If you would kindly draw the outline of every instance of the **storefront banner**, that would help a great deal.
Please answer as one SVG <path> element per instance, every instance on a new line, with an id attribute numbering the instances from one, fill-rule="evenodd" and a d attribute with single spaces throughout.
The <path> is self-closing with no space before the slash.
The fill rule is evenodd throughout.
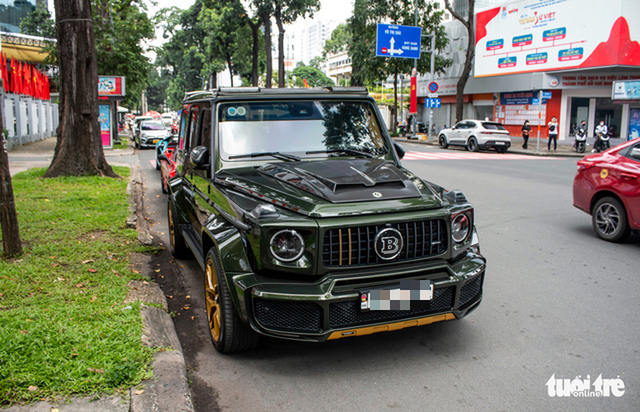
<path id="1" fill-rule="evenodd" d="M 102 142 L 102 146 L 108 148 L 112 147 L 111 134 L 110 109 L 110 104 L 99 104 L 99 119 L 101 135 Z"/>
<path id="2" fill-rule="evenodd" d="M 476 13 L 476 46 L 474 66 L 474 75 L 479 77 L 531 72 L 616 66 L 640 66 L 640 27 L 637 23 L 637 18 L 640 14 L 640 0 L 608 0 L 605 5 L 602 0 L 520 0 Z"/>
<path id="3" fill-rule="evenodd" d="M 640 108 L 631 108 L 629 115 L 630 115 L 629 122 L 629 139 L 634 139 L 640 137 Z"/>
<path id="4" fill-rule="evenodd" d="M 635 80 L 625 81 L 614 81 L 612 91 L 612 100 L 640 100 L 640 79 Z"/>
<path id="5" fill-rule="evenodd" d="M 538 92 L 518 92 L 516 93 L 500 93 L 500 105 L 530 105 L 534 104 L 534 99 L 538 99 Z M 546 104 L 547 100 L 543 98 L 542 104 Z"/>

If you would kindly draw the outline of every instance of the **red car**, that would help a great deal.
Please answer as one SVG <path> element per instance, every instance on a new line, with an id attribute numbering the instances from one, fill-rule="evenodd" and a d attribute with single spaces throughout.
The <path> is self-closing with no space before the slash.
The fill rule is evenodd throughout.
<path id="1" fill-rule="evenodd" d="M 170 143 L 161 156 L 159 156 L 160 161 L 161 173 L 162 179 L 161 177 L 162 192 L 166 194 L 168 191 L 168 181 L 174 177 L 176 172 L 175 151 L 176 147 L 176 143 Z"/>
<path id="2" fill-rule="evenodd" d="M 589 155 L 577 163 L 578 170 L 574 180 L 573 191 L 573 200 L 574 206 L 592 215 L 593 228 L 602 239 L 615 242 L 623 240 L 633 231 L 640 231 L 640 137 L 601 153 Z"/>

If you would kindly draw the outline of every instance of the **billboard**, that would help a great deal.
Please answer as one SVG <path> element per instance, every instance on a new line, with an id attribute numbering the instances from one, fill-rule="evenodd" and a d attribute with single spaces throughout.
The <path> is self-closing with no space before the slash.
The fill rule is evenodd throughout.
<path id="1" fill-rule="evenodd" d="M 640 78 L 635 80 L 619 81 L 613 81 L 612 96 L 612 100 L 640 100 Z"/>
<path id="2" fill-rule="evenodd" d="M 640 66 L 640 25 L 635 24 L 640 12 L 640 0 L 608 0 L 605 5 L 602 0 L 521 0 L 476 13 L 476 46 L 474 68 L 476 77 L 532 72 L 589 68 L 611 66 Z"/>
<path id="3" fill-rule="evenodd" d="M 98 81 L 98 96 L 126 96 L 125 85 L 125 77 L 121 76 L 99 76 Z"/>

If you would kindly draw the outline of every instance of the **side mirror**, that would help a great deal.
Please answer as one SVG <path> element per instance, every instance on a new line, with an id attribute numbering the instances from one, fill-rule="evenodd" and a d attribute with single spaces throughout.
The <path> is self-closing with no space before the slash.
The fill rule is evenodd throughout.
<path id="1" fill-rule="evenodd" d="M 397 154 L 400 159 L 403 159 L 406 153 L 405 149 L 398 143 L 396 142 L 394 142 L 394 146 Z"/>
<path id="2" fill-rule="evenodd" d="M 209 166 L 209 154 L 207 148 L 203 146 L 197 146 L 191 151 L 190 156 L 190 162 L 193 167 L 197 169 L 203 169 Z"/>

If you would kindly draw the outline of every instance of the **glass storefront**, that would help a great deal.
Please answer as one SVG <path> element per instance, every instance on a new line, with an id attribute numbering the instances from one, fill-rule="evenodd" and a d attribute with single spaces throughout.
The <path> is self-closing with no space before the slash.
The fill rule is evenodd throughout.
<path id="1" fill-rule="evenodd" d="M 570 133 L 570 135 L 574 135 L 581 122 L 584 121 L 588 124 L 589 122 L 588 116 L 589 110 L 589 98 L 573 97 L 571 99 Z"/>
<path id="2" fill-rule="evenodd" d="M 606 98 L 596 98 L 595 124 L 598 125 L 602 119 L 608 127 L 609 132 L 612 137 L 616 138 L 620 137 L 622 114 L 622 105 L 613 103 L 612 99 Z"/>

